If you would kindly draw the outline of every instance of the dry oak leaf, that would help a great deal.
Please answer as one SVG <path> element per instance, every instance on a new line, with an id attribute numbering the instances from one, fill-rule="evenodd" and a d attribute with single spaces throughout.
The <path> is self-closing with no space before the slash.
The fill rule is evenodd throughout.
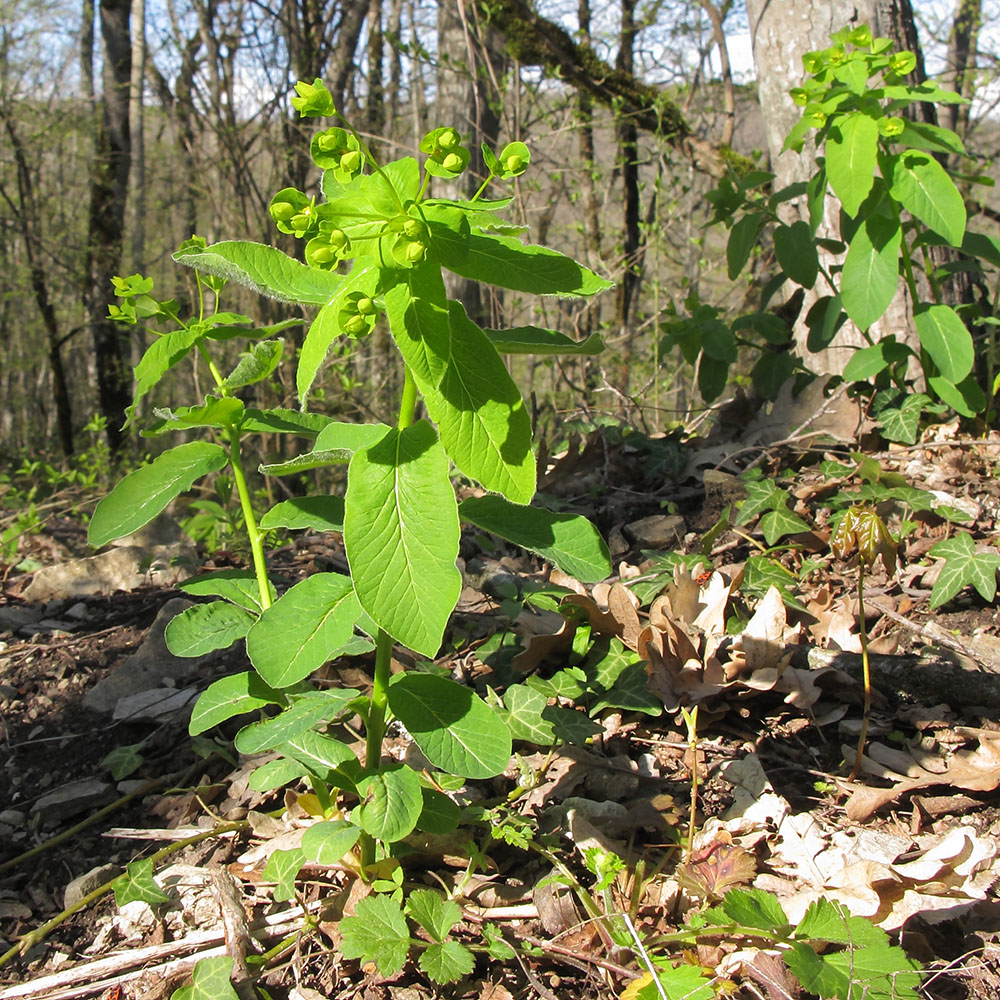
<path id="1" fill-rule="evenodd" d="M 871 745 L 863 759 L 862 768 L 864 772 L 894 782 L 889 788 L 876 788 L 865 786 L 855 786 L 846 806 L 847 817 L 854 821 L 866 821 L 880 808 L 913 790 L 940 785 L 946 785 L 968 791 L 991 791 L 1000 786 L 1000 740 L 981 737 L 977 748 L 958 751 L 949 758 L 928 754 L 900 759 L 900 752 L 876 743 Z M 845 747 L 843 751 L 846 759 L 851 759 L 856 751 Z"/>

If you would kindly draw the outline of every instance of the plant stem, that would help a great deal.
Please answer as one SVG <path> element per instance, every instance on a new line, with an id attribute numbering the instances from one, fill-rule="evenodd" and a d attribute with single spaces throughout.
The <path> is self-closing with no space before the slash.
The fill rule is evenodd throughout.
<path id="1" fill-rule="evenodd" d="M 854 781 L 860 772 L 868 730 L 871 705 L 871 680 L 868 647 L 868 642 L 863 595 L 864 561 L 859 562 L 858 592 L 859 604 L 859 628 L 862 657 L 864 692 L 864 707 L 862 725 L 858 743 L 856 759 L 848 780 Z"/>
<path id="2" fill-rule="evenodd" d="M 268 579 L 262 538 L 258 528 L 241 460 L 239 432 L 235 427 L 229 428 L 230 458 L 235 483 L 240 500 L 244 524 L 251 550 L 256 578 L 260 594 L 260 606 L 264 611 L 271 606 L 270 584 Z"/>

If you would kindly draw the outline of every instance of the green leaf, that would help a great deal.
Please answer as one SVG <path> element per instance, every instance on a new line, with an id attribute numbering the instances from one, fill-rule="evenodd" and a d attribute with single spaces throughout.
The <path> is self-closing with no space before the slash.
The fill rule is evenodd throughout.
<path id="1" fill-rule="evenodd" d="M 977 553 L 971 536 L 964 532 L 940 541 L 929 550 L 929 555 L 947 560 L 932 589 L 929 606 L 933 609 L 946 603 L 968 585 L 973 585 L 985 601 L 992 602 L 996 594 L 996 574 L 1000 566 L 1000 557 L 995 550 Z"/>
<path id="2" fill-rule="evenodd" d="M 430 762 L 447 773 L 469 778 L 487 778 L 501 773 L 507 766 L 511 753 L 511 733 L 495 712 L 467 687 L 445 678 L 426 673 L 408 673 L 395 676 L 388 693 L 389 707 L 406 728 Z"/>
<path id="3" fill-rule="evenodd" d="M 734 889 L 728 892 L 722 902 L 722 909 L 736 923 L 743 926 L 775 931 L 787 926 L 788 920 L 780 904 L 772 893 L 761 890 L 752 889 L 748 890 Z"/>
<path id="4" fill-rule="evenodd" d="M 307 828 L 302 837 L 302 850 L 306 859 L 320 864 L 329 865 L 337 864 L 356 844 L 362 832 L 356 825 L 343 820 L 316 823 Z"/>
<path id="5" fill-rule="evenodd" d="M 322 414 L 302 412 L 285 408 L 275 408 L 264 410 L 247 408 L 241 426 L 242 430 L 248 432 L 279 433 L 290 433 L 314 439 L 320 431 L 331 422 L 331 418 Z"/>
<path id="6" fill-rule="evenodd" d="M 888 944 L 889 939 L 887 933 L 863 917 L 852 916 L 843 906 L 822 898 L 810 904 L 795 930 L 796 940 L 814 940 L 849 945 L 856 947 L 872 945 Z"/>
<path id="7" fill-rule="evenodd" d="M 760 519 L 760 526 L 768 546 L 772 546 L 784 536 L 809 531 L 811 527 L 803 519 L 786 508 L 779 508 L 765 513 Z"/>
<path id="8" fill-rule="evenodd" d="M 349 959 L 360 959 L 363 963 L 374 962 L 382 976 L 393 976 L 402 969 L 406 961 L 410 945 L 410 934 L 400 904 L 387 895 L 375 895 L 361 900 L 355 910 L 355 915 L 343 918 L 340 923 L 342 956 Z"/>
<path id="9" fill-rule="evenodd" d="M 195 441 L 167 450 L 151 462 L 126 476 L 97 504 L 88 531 L 88 542 L 96 548 L 137 531 L 164 510 L 173 499 L 186 490 L 199 478 L 224 466 L 230 457 L 225 449 L 211 442 Z"/>
<path id="10" fill-rule="evenodd" d="M 872 346 L 857 350 L 851 357 L 844 369 L 843 377 L 846 382 L 869 381 L 886 368 L 906 359 L 912 352 L 907 346 L 896 342 L 894 336 L 890 335 Z"/>
<path id="11" fill-rule="evenodd" d="M 309 772 L 307 768 L 294 759 L 280 757 L 265 762 L 254 769 L 250 776 L 248 784 L 252 790 L 264 793 L 280 788 L 297 780 Z"/>
<path id="12" fill-rule="evenodd" d="M 204 330 L 199 326 L 181 328 L 158 337 L 147 349 L 134 369 L 136 386 L 132 403 L 127 412 L 128 418 L 125 427 L 130 423 L 136 406 L 141 398 L 156 385 L 167 371 L 182 360 L 204 334 Z"/>
<path id="13" fill-rule="evenodd" d="M 449 311 L 451 332 L 448 366 L 437 390 L 424 393 L 428 413 L 437 425 L 443 447 L 457 467 L 488 490 L 500 493 L 513 502 L 527 503 L 535 493 L 535 459 L 531 449 L 531 424 L 520 393 L 505 365 L 480 328 L 469 320 L 461 303 L 451 302 Z"/>
<path id="14" fill-rule="evenodd" d="M 985 234 L 966 231 L 962 243 L 962 251 L 967 255 L 980 258 L 1000 269 L 1000 241 L 995 237 Z"/>
<path id="15" fill-rule="evenodd" d="M 333 688 L 298 697 L 277 715 L 249 725 L 240 730 L 234 741 L 235 748 L 242 754 L 258 753 L 292 742 L 319 723 L 331 721 L 341 715 L 358 694 L 356 690 Z"/>
<path id="16" fill-rule="evenodd" d="M 855 217 L 873 185 L 878 151 L 878 126 L 874 119 L 865 114 L 857 112 L 838 117 L 829 132 L 826 143 L 826 171 L 830 185 L 849 216 Z"/>
<path id="17" fill-rule="evenodd" d="M 434 983 L 443 984 L 454 982 L 471 973 L 474 967 L 474 959 L 471 951 L 459 942 L 452 940 L 432 944 L 423 950 L 418 959 L 419 966 Z"/>
<path id="18" fill-rule="evenodd" d="M 461 809 L 455 802 L 442 792 L 422 786 L 423 806 L 416 825 L 419 830 L 435 834 L 445 834 L 454 831 L 458 826 L 461 819 Z"/>
<path id="19" fill-rule="evenodd" d="M 884 435 L 889 440 L 909 444 L 915 444 L 921 416 L 925 406 L 930 403 L 929 397 L 922 393 L 917 393 L 906 396 L 899 407 L 881 410 L 877 416 Z"/>
<path id="20" fill-rule="evenodd" d="M 192 578 L 178 585 L 178 589 L 193 596 L 219 596 L 255 614 L 259 614 L 264 610 L 260 600 L 259 586 L 255 575 L 252 571 L 236 570 L 218 570 Z M 273 602 L 277 593 L 269 583 L 270 597 Z"/>
<path id="21" fill-rule="evenodd" d="M 333 572 L 311 575 L 291 588 L 263 614 L 247 635 L 247 653 L 255 668 L 271 686 L 280 689 L 294 684 L 308 676 L 338 653 L 353 635 L 354 626 L 362 612 L 349 578 Z"/>
<path id="22" fill-rule="evenodd" d="M 776 255 L 779 263 L 787 276 L 805 289 L 812 288 L 817 278 L 819 266 L 817 251 L 810 228 L 807 222 L 801 220 L 789 225 L 779 225 L 775 230 L 773 236 Z"/>
<path id="23" fill-rule="evenodd" d="M 202 958 L 196 963 L 192 975 L 192 984 L 175 990 L 170 1000 L 240 1000 L 232 984 L 230 978 L 234 961 L 231 957 L 224 955 Z"/>
<path id="24" fill-rule="evenodd" d="M 467 256 L 462 264 L 448 268 L 465 278 L 514 290 L 541 295 L 574 296 L 589 296 L 610 288 L 613 284 L 570 258 L 543 246 L 527 245 L 511 237 L 473 233 L 469 239 Z"/>
<path id="25" fill-rule="evenodd" d="M 772 480 L 751 481 L 746 483 L 747 497 L 739 503 L 739 515 L 737 525 L 745 525 L 767 511 L 787 508 L 788 494 Z"/>
<path id="26" fill-rule="evenodd" d="M 169 902 L 169 898 L 160 888 L 153 878 L 154 863 L 150 858 L 127 863 L 125 874 L 114 880 L 113 889 L 117 906 L 122 907 L 130 902 L 141 901 L 154 906 L 161 903 Z"/>
<path id="27" fill-rule="evenodd" d="M 145 745 L 145 741 L 127 746 L 119 746 L 106 755 L 101 762 L 102 766 L 108 770 L 115 781 L 120 781 L 132 774 L 142 766 L 143 760 L 141 752 Z"/>
<path id="28" fill-rule="evenodd" d="M 674 966 L 660 961 L 656 972 L 658 983 L 654 982 L 650 974 L 646 973 L 637 981 L 642 984 L 634 994 L 630 994 L 630 1000 L 663 1000 L 664 996 L 669 1000 L 715 1000 L 717 993 L 713 985 L 713 981 L 705 977 L 699 967 L 687 964 Z"/>
<path id="29" fill-rule="evenodd" d="M 920 151 L 908 151 L 892 157 L 889 193 L 926 226 L 943 237 L 955 246 L 961 246 L 966 226 L 966 210 L 962 196 L 944 169 L 932 155 Z"/>
<path id="30" fill-rule="evenodd" d="M 822 997 L 843 1000 L 919 1000 L 918 988 L 922 978 L 913 961 L 908 958 L 902 949 L 887 944 L 870 946 L 821 955 L 805 944 L 796 941 L 784 956 L 786 964 L 805 989 Z"/>
<path id="31" fill-rule="evenodd" d="M 548 697 L 541 692 L 524 684 L 516 684 L 508 687 L 503 696 L 504 705 L 508 713 L 506 720 L 512 739 L 526 741 L 542 747 L 553 746 L 557 741 L 552 723 L 544 718 L 544 713 L 548 707 Z"/>
<path id="32" fill-rule="evenodd" d="M 785 351 L 778 353 L 764 350 L 751 371 L 751 379 L 755 388 L 766 401 L 775 401 L 784 385 L 793 375 L 796 369 L 796 358 L 792 353 Z"/>
<path id="33" fill-rule="evenodd" d="M 919 303 L 914 309 L 914 319 L 921 345 L 928 353 L 943 377 L 955 384 L 960 383 L 972 370 L 975 358 L 973 341 L 970 333 L 954 309 L 947 305 Z"/>
<path id="34" fill-rule="evenodd" d="M 344 422 L 332 422 L 322 429 L 316 440 L 315 447 L 319 450 L 329 450 L 342 452 L 344 463 L 348 462 L 355 452 L 376 443 L 389 431 L 388 425 L 380 423 L 364 424 L 355 424 Z"/>
<path id="35" fill-rule="evenodd" d="M 727 269 L 730 280 L 736 280 L 746 264 L 750 254 L 756 245 L 764 226 L 764 217 L 756 212 L 742 216 L 731 228 L 727 243 Z"/>
<path id="36" fill-rule="evenodd" d="M 883 315 L 891 302 L 897 287 L 902 232 L 898 221 L 881 215 L 869 215 L 860 225 L 851 242 L 845 259 L 841 279 L 841 295 L 843 306 L 848 315 L 862 330 L 866 330 Z"/>
<path id="37" fill-rule="evenodd" d="M 588 335 L 584 341 L 576 341 L 565 335 L 556 331 L 532 326 L 521 327 L 499 330 L 488 329 L 484 331 L 487 337 L 500 354 L 554 354 L 580 356 L 595 356 L 604 350 L 604 342 L 601 336 L 595 333 Z"/>
<path id="38" fill-rule="evenodd" d="M 233 397 L 218 397 L 209 395 L 205 404 L 198 406 L 181 407 L 176 410 L 157 408 L 153 412 L 158 419 L 149 427 L 143 430 L 142 434 L 149 437 L 157 436 L 168 431 L 205 427 L 227 428 L 240 426 L 244 416 L 244 406 L 241 400 Z"/>
<path id="39" fill-rule="evenodd" d="M 352 293 L 361 293 L 369 297 L 374 296 L 378 284 L 379 270 L 374 261 L 366 257 L 356 262 L 351 271 L 341 283 L 336 293 L 322 308 L 309 328 L 299 354 L 296 376 L 296 389 L 299 398 L 304 407 L 318 372 L 329 352 L 330 347 L 334 340 L 344 334 L 341 325 L 340 314 Z"/>
<path id="40" fill-rule="evenodd" d="M 284 528 L 294 530 L 313 529 L 319 531 L 343 532 L 344 500 L 338 496 L 315 495 L 296 498 L 280 502 L 264 514 L 259 521 L 259 528 L 266 530 Z"/>
<path id="41" fill-rule="evenodd" d="M 414 830 L 423 808 L 423 799 L 419 775 L 408 766 L 400 765 L 393 768 L 384 768 L 374 775 L 364 777 L 357 783 L 357 790 L 362 799 L 362 803 L 353 810 L 351 819 L 373 838 L 384 843 L 391 843 L 401 840 Z"/>
<path id="42" fill-rule="evenodd" d="M 356 783 L 361 775 L 360 765 L 351 748 L 341 742 L 308 729 L 277 748 L 280 752 L 290 758 L 307 770 L 309 774 L 317 777 L 332 788 L 341 788 L 352 793 L 356 792 Z"/>
<path id="43" fill-rule="evenodd" d="M 631 712 L 641 712 L 655 718 L 661 717 L 663 713 L 663 703 L 648 691 L 647 683 L 646 661 L 640 659 L 636 654 L 624 653 L 625 665 L 611 686 L 590 705 L 590 716 L 595 716 L 607 709 L 620 709 Z M 580 713 L 570 712 L 575 716 Z M 577 739 L 572 742 L 581 742 Z"/>
<path id="44" fill-rule="evenodd" d="M 167 647 L 173 655 L 184 657 L 198 657 L 217 649 L 228 649 L 236 640 L 244 638 L 256 619 L 245 610 L 227 601 L 215 601 L 205 604 L 200 604 L 187 608 L 168 622 L 164 635 Z"/>
<path id="45" fill-rule="evenodd" d="M 256 673 L 242 672 L 219 679 L 209 686 L 198 699 L 190 717 L 188 729 L 190 735 L 197 735 L 233 717 L 251 712 L 270 704 L 281 704 L 283 696 L 268 686 Z"/>
<path id="46" fill-rule="evenodd" d="M 612 569 L 607 545 L 593 524 L 581 515 L 553 512 L 543 508 L 518 505 L 497 496 L 484 496 L 463 500 L 458 509 L 462 519 L 539 555 L 582 582 L 597 582 L 610 576 Z"/>
<path id="47" fill-rule="evenodd" d="M 447 900 L 437 891 L 426 889 L 416 889 L 410 895 L 406 903 L 405 909 L 408 916 L 422 926 L 432 940 L 440 942 L 445 940 L 453 926 L 461 920 L 461 911 L 457 903 L 451 900 Z"/>
<path id="48" fill-rule="evenodd" d="M 390 429 L 380 441 L 355 453 L 348 470 L 348 486 L 345 504 L 344 540 L 355 589 L 361 605 L 381 628 L 405 645 L 425 655 L 434 656 L 440 647 L 445 627 L 461 591 L 461 575 L 456 566 L 460 533 L 456 501 L 449 477 L 449 461 L 430 423 L 423 420 L 402 431 Z"/>
<path id="49" fill-rule="evenodd" d="M 986 402 L 985 395 L 971 374 L 958 385 L 941 376 L 932 376 L 928 378 L 928 386 L 941 400 L 961 415 L 968 417 L 973 417 L 985 410 Z"/>
<path id="50" fill-rule="evenodd" d="M 272 891 L 273 898 L 277 901 L 291 901 L 295 899 L 294 887 L 296 878 L 306 858 L 304 852 L 298 848 L 287 850 L 276 850 L 272 852 L 262 872 L 262 880 L 271 881 L 277 883 Z"/>
<path id="51" fill-rule="evenodd" d="M 244 387 L 262 381 L 270 376 L 278 366 L 281 360 L 284 348 L 284 342 L 280 340 L 264 340 L 253 345 L 250 351 L 242 354 L 236 366 L 223 382 L 224 387 L 231 390 Z"/>
<path id="52" fill-rule="evenodd" d="M 299 262 L 273 247 L 246 241 L 225 241 L 202 248 L 191 248 L 180 250 L 173 255 L 174 260 L 209 274 L 231 280 L 278 300 L 303 304 L 324 305 L 331 299 L 344 279 L 336 273 L 313 268 Z"/>
<path id="53" fill-rule="evenodd" d="M 392 336 L 422 390 L 435 390 L 445 373 L 450 346 L 450 326 L 446 294 L 440 268 L 427 264 L 399 272 L 397 281 L 388 287 L 383 296 Z"/>

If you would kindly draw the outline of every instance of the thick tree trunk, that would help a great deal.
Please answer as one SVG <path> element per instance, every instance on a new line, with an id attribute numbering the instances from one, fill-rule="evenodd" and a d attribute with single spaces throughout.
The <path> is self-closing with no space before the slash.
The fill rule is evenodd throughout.
<path id="1" fill-rule="evenodd" d="M 87 263 L 85 274 L 84 302 L 92 330 L 100 409 L 107 420 L 107 437 L 112 451 L 119 450 L 124 440 L 122 431 L 126 409 L 131 399 L 131 375 L 124 364 L 127 353 L 119 327 L 106 317 L 112 279 L 121 269 L 124 225 L 130 163 L 129 96 L 131 69 L 130 14 L 132 0 L 100 0 L 101 37 L 103 45 L 103 91 L 95 117 L 96 135 L 90 186 Z"/>

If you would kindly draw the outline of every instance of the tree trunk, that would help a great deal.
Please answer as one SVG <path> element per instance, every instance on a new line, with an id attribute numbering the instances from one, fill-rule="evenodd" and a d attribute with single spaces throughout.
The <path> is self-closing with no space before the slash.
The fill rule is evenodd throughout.
<path id="1" fill-rule="evenodd" d="M 127 353 L 119 326 L 106 317 L 112 279 L 121 269 L 124 225 L 130 163 L 129 94 L 131 71 L 130 0 L 100 0 L 100 19 L 103 54 L 102 93 L 95 118 L 96 140 L 91 174 L 87 256 L 83 300 L 92 330 L 100 409 L 107 422 L 107 438 L 112 451 L 117 451 L 125 440 L 122 431 L 126 409 L 131 399 L 131 376 L 124 363 Z"/>
<path id="2" fill-rule="evenodd" d="M 640 227 L 640 203 L 638 165 L 638 132 L 634 122 L 627 114 L 619 117 L 617 127 L 619 148 L 618 153 L 621 171 L 623 204 L 623 272 L 617 295 L 617 320 L 623 340 L 623 362 L 620 388 L 627 396 L 631 347 L 627 332 L 640 275 L 639 257 L 641 240 Z M 634 74 L 634 47 L 636 32 L 635 13 L 637 0 L 621 0 L 621 25 L 616 65 L 618 71 L 630 76 Z"/>

